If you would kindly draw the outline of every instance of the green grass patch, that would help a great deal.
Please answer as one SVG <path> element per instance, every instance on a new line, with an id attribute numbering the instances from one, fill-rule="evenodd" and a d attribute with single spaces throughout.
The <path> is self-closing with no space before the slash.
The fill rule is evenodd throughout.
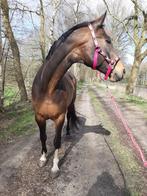
<path id="1" fill-rule="evenodd" d="M 143 194 L 144 189 L 146 180 L 144 176 L 143 175 L 143 169 L 139 164 L 136 159 L 133 153 L 131 148 L 127 147 L 128 146 L 124 143 L 124 139 L 121 134 L 117 129 L 114 123 L 110 118 L 103 107 L 102 103 L 97 99 L 93 91 L 91 89 L 89 92 L 91 99 L 91 101 L 96 112 L 99 114 L 98 117 L 102 123 L 105 127 L 103 128 L 105 128 L 111 132 L 111 134 L 109 137 L 105 137 L 111 148 L 117 159 L 122 170 L 124 174 L 127 186 L 127 190 L 128 189 L 131 196 L 142 196 Z"/>
<path id="2" fill-rule="evenodd" d="M 32 111 L 28 110 L 24 112 L 19 115 L 14 123 L 10 126 L 7 128 L 11 131 L 10 132 L 16 135 L 21 135 L 26 132 L 28 132 L 28 129 L 32 130 L 31 127 L 34 117 Z"/>
<path id="3" fill-rule="evenodd" d="M 35 129 L 35 125 L 34 116 L 31 106 L 29 103 L 21 103 L 17 104 L 16 104 L 12 107 L 8 109 L 7 110 L 3 115 L 0 121 L 0 129 L 1 127 L 0 134 L 0 140 L 6 140 L 22 135 L 27 135 L 33 133 Z"/>
<path id="4" fill-rule="evenodd" d="M 123 97 L 126 101 L 126 102 L 130 103 L 134 103 L 135 105 L 142 106 L 144 107 L 144 105 L 147 109 L 147 100 L 143 99 L 143 98 L 131 95 L 124 95 L 124 97 Z"/>
<path id="5" fill-rule="evenodd" d="M 147 114 L 147 100 L 137 96 L 133 95 L 127 95 L 118 88 L 116 89 L 111 89 L 111 86 L 110 88 L 112 93 L 120 104 L 121 104 L 121 102 L 135 105 L 136 106 Z M 106 89 L 105 85 L 103 84 L 95 84 L 99 90 L 100 90 L 104 92 Z"/>
<path id="6" fill-rule="evenodd" d="M 14 86 L 7 86 L 5 87 L 4 96 L 4 106 L 8 106 L 15 102 L 19 100 L 20 97 L 18 92 L 18 88 Z"/>
<path id="7" fill-rule="evenodd" d="M 82 90 L 84 83 L 84 81 L 78 81 L 77 84 L 77 88 L 78 92 L 80 90 Z"/>

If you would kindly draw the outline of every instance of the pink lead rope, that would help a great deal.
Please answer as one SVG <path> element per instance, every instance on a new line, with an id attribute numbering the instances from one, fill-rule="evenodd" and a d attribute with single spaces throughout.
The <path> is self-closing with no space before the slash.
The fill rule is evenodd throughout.
<path id="1" fill-rule="evenodd" d="M 132 143 L 137 152 L 138 152 L 143 163 L 143 165 L 146 169 L 147 167 L 147 160 L 146 160 L 143 152 L 141 148 L 137 142 L 135 138 L 132 133 L 132 131 L 129 127 L 127 122 L 123 116 L 123 115 L 119 108 L 115 99 L 110 90 L 109 89 L 108 94 L 110 98 L 111 102 L 113 105 L 114 106 L 116 115 L 119 117 L 123 124 L 125 128 L 128 135 L 129 136 Z"/>

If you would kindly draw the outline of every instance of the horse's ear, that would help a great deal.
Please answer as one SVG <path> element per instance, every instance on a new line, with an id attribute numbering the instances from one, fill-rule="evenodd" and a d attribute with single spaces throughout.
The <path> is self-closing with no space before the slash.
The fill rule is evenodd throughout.
<path id="1" fill-rule="evenodd" d="M 106 10 L 105 13 L 98 18 L 94 21 L 92 23 L 96 29 L 101 26 L 103 26 L 103 24 L 105 20 L 107 12 Z"/>
<path id="2" fill-rule="evenodd" d="M 107 11 L 104 11 L 106 12 L 102 15 L 101 15 L 99 19 L 100 25 L 103 25 L 104 22 L 106 17 Z"/>

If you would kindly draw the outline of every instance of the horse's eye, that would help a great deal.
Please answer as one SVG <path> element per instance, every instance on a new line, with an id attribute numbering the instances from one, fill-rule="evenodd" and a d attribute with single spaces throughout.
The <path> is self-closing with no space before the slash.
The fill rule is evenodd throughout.
<path id="1" fill-rule="evenodd" d="M 109 44 L 111 44 L 111 40 L 107 39 L 106 38 L 106 42 Z"/>

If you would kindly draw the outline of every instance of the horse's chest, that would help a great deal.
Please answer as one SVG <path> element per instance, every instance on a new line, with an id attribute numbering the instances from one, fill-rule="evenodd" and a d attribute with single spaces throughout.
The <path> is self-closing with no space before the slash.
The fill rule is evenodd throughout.
<path id="1" fill-rule="evenodd" d="M 47 100 L 43 103 L 42 104 L 39 109 L 39 113 L 43 114 L 45 117 L 45 118 L 49 119 L 47 118 L 53 119 L 60 115 L 61 114 L 66 112 L 66 109 L 64 101 L 61 100 L 60 102 L 56 103 L 55 101 L 51 100 Z"/>

